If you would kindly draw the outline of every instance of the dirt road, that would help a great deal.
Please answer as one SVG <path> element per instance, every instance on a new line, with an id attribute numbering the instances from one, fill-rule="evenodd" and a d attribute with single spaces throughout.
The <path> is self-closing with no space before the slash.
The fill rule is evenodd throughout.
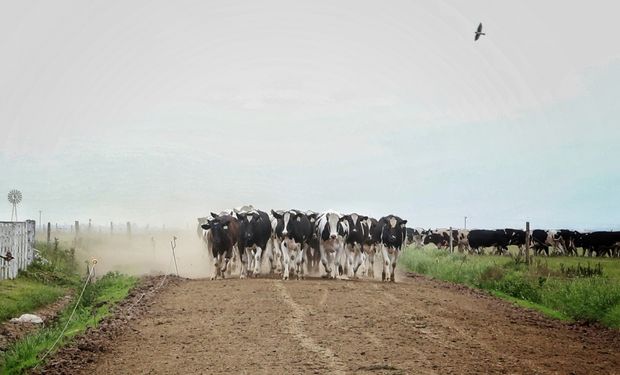
<path id="1" fill-rule="evenodd" d="M 617 331 L 569 325 L 555 321 L 470 289 L 419 277 L 402 277 L 398 284 L 385 284 L 369 280 L 353 281 L 310 280 L 285 282 L 273 279 L 227 280 L 221 281 L 183 280 L 161 290 L 140 318 L 131 320 L 129 328 L 82 370 L 84 374 L 199 374 L 470 374 L 493 373 L 558 374 L 603 374 L 620 373 L 620 335 Z"/>

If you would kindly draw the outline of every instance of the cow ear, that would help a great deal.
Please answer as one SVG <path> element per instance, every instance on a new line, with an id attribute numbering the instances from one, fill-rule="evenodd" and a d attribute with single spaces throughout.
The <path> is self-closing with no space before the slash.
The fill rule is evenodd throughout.
<path id="1" fill-rule="evenodd" d="M 271 212 L 274 217 L 278 219 L 280 219 L 284 216 L 280 214 L 279 213 L 272 209 Z"/>
<path id="2" fill-rule="evenodd" d="M 218 218 L 219 216 L 219 215 L 213 212 L 211 212 L 211 216 L 214 218 Z"/>
<path id="3" fill-rule="evenodd" d="M 368 218 L 368 216 L 362 216 L 361 215 L 360 220 L 367 220 Z"/>
<path id="4" fill-rule="evenodd" d="M 407 220 L 402 220 L 401 223 L 403 225 L 405 225 L 407 222 Z"/>
<path id="5" fill-rule="evenodd" d="M 206 230 L 210 229 L 211 225 L 210 223 L 206 223 L 208 224 L 203 224 L 202 223 L 201 228 Z"/>

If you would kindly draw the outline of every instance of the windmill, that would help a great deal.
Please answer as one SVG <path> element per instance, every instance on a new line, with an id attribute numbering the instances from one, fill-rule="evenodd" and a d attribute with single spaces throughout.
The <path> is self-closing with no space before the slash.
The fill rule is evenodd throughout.
<path id="1" fill-rule="evenodd" d="M 18 220 L 17 213 L 17 205 L 21 202 L 22 198 L 22 193 L 18 190 L 14 189 L 8 192 L 8 201 L 12 204 L 11 221 L 16 221 Z"/>

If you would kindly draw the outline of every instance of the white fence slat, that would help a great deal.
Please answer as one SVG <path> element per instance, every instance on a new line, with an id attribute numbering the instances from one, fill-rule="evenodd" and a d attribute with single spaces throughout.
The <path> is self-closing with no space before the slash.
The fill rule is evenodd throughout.
<path id="1" fill-rule="evenodd" d="M 0 257 L 0 280 L 16 278 L 19 271 L 24 269 L 30 265 L 34 259 L 34 244 L 36 225 L 35 221 L 31 220 L 24 222 L 0 222 L 0 255 L 6 256 L 7 252 L 11 252 L 14 259 L 7 261 Z"/>

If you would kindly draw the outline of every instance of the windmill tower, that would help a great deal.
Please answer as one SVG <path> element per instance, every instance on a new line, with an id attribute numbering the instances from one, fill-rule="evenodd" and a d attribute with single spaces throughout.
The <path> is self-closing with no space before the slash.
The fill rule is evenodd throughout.
<path id="1" fill-rule="evenodd" d="M 11 221 L 16 221 L 18 220 L 17 211 L 17 205 L 21 202 L 22 198 L 22 194 L 19 190 L 13 189 L 8 194 L 8 201 L 12 204 Z"/>

